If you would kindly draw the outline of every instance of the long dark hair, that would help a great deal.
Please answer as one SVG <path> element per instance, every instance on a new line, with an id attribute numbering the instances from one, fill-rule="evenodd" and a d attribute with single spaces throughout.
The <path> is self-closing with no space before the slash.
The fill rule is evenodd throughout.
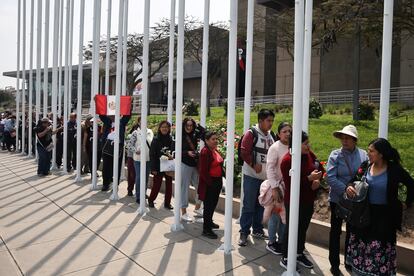
<path id="1" fill-rule="evenodd" d="M 183 134 L 186 134 L 185 128 L 188 121 L 189 123 L 189 121 L 192 122 L 193 126 L 192 130 L 190 134 L 194 133 L 196 129 L 197 125 L 194 119 L 193 119 L 189 117 L 188 117 L 184 119 L 183 122 L 182 128 Z"/>
<path id="2" fill-rule="evenodd" d="M 157 135 L 160 136 L 162 135 L 160 130 L 162 125 L 165 124 L 167 124 L 169 128 L 169 132 L 168 135 L 172 134 L 171 133 L 171 123 L 166 120 L 164 120 L 160 122 L 158 126 Z"/>
<path id="3" fill-rule="evenodd" d="M 381 155 L 382 153 L 382 159 L 388 163 L 394 163 L 400 165 L 401 161 L 400 155 L 396 149 L 392 147 L 388 140 L 387 140 L 383 138 L 377 138 L 370 142 L 369 145 L 372 145 Z"/>

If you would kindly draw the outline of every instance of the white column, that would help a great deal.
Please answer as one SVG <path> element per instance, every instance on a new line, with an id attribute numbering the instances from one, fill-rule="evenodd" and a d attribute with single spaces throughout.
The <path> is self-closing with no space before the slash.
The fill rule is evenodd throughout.
<path id="1" fill-rule="evenodd" d="M 84 29 L 85 3 L 85 0 L 80 0 L 80 19 L 79 28 L 78 65 L 78 70 L 77 93 L 77 141 L 76 139 L 77 144 L 76 167 L 77 168 L 76 173 L 76 177 L 75 182 L 82 182 L 81 172 L 82 168 L 81 163 L 82 139 L 81 128 L 82 104 L 83 78 L 83 51 Z"/>
<path id="2" fill-rule="evenodd" d="M 304 32 L 304 0 L 299 0 L 295 2 L 295 18 L 294 41 L 294 84 L 293 107 L 293 138 L 291 154 L 292 154 L 292 168 L 290 172 L 291 178 L 290 210 L 289 219 L 288 258 L 288 266 L 287 271 L 282 275 L 296 275 L 297 244 L 298 228 L 299 204 L 300 185 L 301 163 L 301 143 L 302 121 L 303 114 L 302 109 L 303 68 Z"/>
<path id="3" fill-rule="evenodd" d="M 203 41 L 202 64 L 202 78 L 201 91 L 200 114 L 200 124 L 204 127 L 206 127 L 207 105 L 207 92 L 208 86 L 207 88 L 208 80 L 208 58 L 209 36 L 209 26 L 210 4 L 210 0 L 204 0 L 204 14 L 203 37 Z"/>
<path id="4" fill-rule="evenodd" d="M 172 125 L 173 103 L 174 81 L 174 52 L 175 44 L 174 46 L 175 40 L 175 12 L 176 2 L 175 0 L 171 0 L 170 9 L 170 21 L 169 44 L 169 52 L 168 75 L 168 90 L 167 113 L 167 119 Z"/>
<path id="5" fill-rule="evenodd" d="M 254 22 L 254 0 L 248 0 L 247 28 L 246 53 L 246 67 L 245 84 L 244 107 L 244 115 L 243 134 L 250 128 L 250 122 L 251 112 L 250 108 L 251 102 L 252 72 L 253 54 L 253 48 L 254 40 L 253 42 Z M 239 219 L 242 213 L 244 193 L 243 191 L 244 181 L 243 176 L 241 180 L 240 205 L 240 214 Z"/>
<path id="6" fill-rule="evenodd" d="M 181 172 L 182 150 L 182 118 L 183 92 L 184 58 L 184 28 L 185 6 L 185 0 L 179 0 L 178 15 L 178 26 L 177 57 L 177 64 L 176 87 L 176 129 L 175 152 L 175 174 L 174 197 L 174 223 L 171 227 L 171 231 L 179 231 L 183 229 L 183 226 L 180 221 L 181 189 Z"/>
<path id="7" fill-rule="evenodd" d="M 93 133 L 92 168 L 92 183 L 91 190 L 97 189 L 97 165 L 98 127 L 97 123 L 98 117 L 95 112 L 96 108 L 94 98 L 96 94 L 97 96 L 99 85 L 99 56 L 100 34 L 101 5 L 101 0 L 95 0 L 94 5 L 94 17 L 93 42 L 92 65 L 92 69 L 91 98 L 91 113 L 94 117 L 93 128 Z"/>
<path id="8" fill-rule="evenodd" d="M 143 86 L 141 104 L 141 149 L 147 149 L 146 140 L 147 142 L 146 128 L 147 130 L 147 111 L 148 91 L 148 87 L 149 61 L 148 63 L 149 55 L 149 35 L 150 13 L 150 0 L 145 0 L 144 13 L 144 26 L 143 49 L 143 67 L 142 78 Z M 138 214 L 143 215 L 148 212 L 145 204 L 146 186 L 146 156 L 145 151 L 141 150 L 140 161 L 140 201 L 141 203 L 138 209 Z"/>
<path id="9" fill-rule="evenodd" d="M 118 177 L 119 157 L 120 135 L 120 100 L 122 85 L 121 81 L 122 61 L 122 54 L 123 20 L 123 16 L 125 0 L 120 0 L 119 7 L 118 35 L 117 52 L 116 77 L 115 105 L 115 136 L 114 140 L 113 173 L 113 183 L 112 188 L 113 192 L 110 198 L 112 200 L 118 200 L 119 196 L 118 195 Z"/>
<path id="10" fill-rule="evenodd" d="M 54 12 L 53 45 L 53 59 L 52 64 L 53 62 L 52 73 L 52 93 L 51 102 L 52 102 L 51 106 L 53 117 L 53 129 L 55 130 L 57 126 L 57 107 L 58 85 L 58 64 L 59 30 L 59 15 L 60 5 L 64 5 L 63 0 L 54 0 Z M 56 135 L 53 135 L 52 138 L 55 146 L 52 153 L 52 168 L 55 169 L 57 168 L 56 163 Z"/>
<path id="11" fill-rule="evenodd" d="M 68 98 L 67 102 L 68 114 L 72 113 L 71 112 L 72 100 L 72 84 L 73 74 L 72 70 L 73 50 L 73 26 L 74 8 L 75 0 L 71 0 L 70 10 L 69 27 L 69 44 L 67 44 L 69 47 L 69 72 L 68 93 Z"/>
<path id="12" fill-rule="evenodd" d="M 127 95 L 127 46 L 128 24 L 128 0 L 123 0 L 125 1 L 124 6 L 124 12 L 123 33 L 123 44 L 122 71 L 122 82 L 121 95 L 123 96 Z M 126 179 L 125 176 L 125 158 L 123 158 L 122 157 L 121 166 L 121 174 L 120 181 L 124 181 Z M 123 157 L 125 157 L 125 146 L 122 150 L 124 153 Z"/>
<path id="13" fill-rule="evenodd" d="M 62 90 L 63 78 L 63 52 L 64 48 L 63 41 L 64 32 L 63 34 L 64 20 L 65 15 L 64 12 L 64 0 L 60 0 L 61 2 L 60 8 L 59 33 L 59 54 L 58 52 L 59 60 L 59 66 L 58 87 L 58 95 L 57 93 L 58 102 L 57 100 L 58 105 L 57 110 L 59 118 L 61 115 L 62 117 L 61 101 L 62 103 L 62 96 L 63 88 Z"/>
<path id="14" fill-rule="evenodd" d="M 48 112 L 48 94 L 49 90 L 48 81 L 48 72 L 49 74 L 48 68 L 49 46 L 49 27 L 50 5 L 50 0 L 45 0 L 45 26 L 44 47 L 44 70 L 43 77 L 44 75 L 43 92 L 43 117 L 46 117 Z"/>
<path id="15" fill-rule="evenodd" d="M 234 143 L 235 121 L 235 108 L 236 88 L 237 56 L 237 22 L 238 0 L 230 0 L 230 25 L 229 48 L 228 75 L 228 103 L 227 128 L 226 175 L 226 189 L 225 210 L 224 243 L 220 248 L 226 254 L 230 254 L 233 249 L 232 242 L 232 208 L 234 176 Z"/>
<path id="16" fill-rule="evenodd" d="M 122 84 L 121 95 L 127 95 L 127 46 L 128 26 L 128 0 L 124 0 L 124 13 L 123 32 L 123 36 L 122 47 L 123 45 L 122 52 L 123 56 L 122 57 Z"/>
<path id="17" fill-rule="evenodd" d="M 32 117 L 33 111 L 33 57 L 33 49 L 34 27 L 34 0 L 31 0 L 30 24 L 29 50 L 29 104 L 28 125 L 28 157 L 33 157 L 32 152 L 32 130 L 33 130 L 32 126 L 33 116 Z"/>
<path id="18" fill-rule="evenodd" d="M 69 82 L 69 67 L 70 57 L 69 52 L 71 47 L 70 42 L 70 18 L 71 0 L 66 0 L 66 9 L 65 40 L 65 63 L 64 78 L 63 113 L 63 158 L 62 162 L 63 166 L 62 171 L 63 175 L 68 173 L 67 168 L 67 147 L 68 139 L 67 135 L 68 135 L 67 129 L 68 123 L 68 104 Z"/>
<path id="19" fill-rule="evenodd" d="M 26 0 L 23 0 L 22 28 L 22 53 L 23 51 L 22 58 L 22 112 L 22 137 L 21 154 L 25 156 L 25 143 L 26 131 L 25 132 L 26 121 L 25 123 L 26 118 L 25 114 L 26 110 L 26 60 Z"/>
<path id="20" fill-rule="evenodd" d="M 105 70 L 105 95 L 109 95 L 109 83 L 110 63 L 110 48 L 111 24 L 111 20 L 112 0 L 108 0 L 107 20 L 107 32 L 106 39 L 107 37 L 106 46 L 106 51 Z"/>
<path id="21" fill-rule="evenodd" d="M 21 24 L 21 0 L 18 0 L 17 19 L 17 60 L 16 81 L 16 152 L 20 151 L 19 150 L 19 139 L 20 135 L 19 130 L 19 121 L 20 97 L 21 95 L 19 90 L 20 86 L 20 40 L 21 32 L 20 34 Z"/>
<path id="22" fill-rule="evenodd" d="M 36 48 L 37 52 L 36 61 L 36 116 L 35 120 L 37 124 L 40 114 L 40 107 L 41 99 L 40 101 L 41 93 L 41 58 L 42 26 L 42 0 L 38 0 L 37 11 L 37 44 Z M 36 149 L 36 157 L 38 157 L 38 154 Z M 35 143 L 35 147 L 37 147 L 37 143 Z"/>
<path id="23" fill-rule="evenodd" d="M 312 41 L 312 27 L 313 5 L 313 0 L 306 0 L 305 13 L 304 46 L 303 77 L 303 114 L 302 125 L 304 131 L 308 132 L 309 118 L 309 103 L 310 93 L 311 75 Z"/>
<path id="24" fill-rule="evenodd" d="M 382 58 L 381 81 L 380 111 L 379 118 L 379 131 L 378 136 L 387 139 L 388 135 L 389 108 L 390 96 L 391 65 L 392 52 L 393 10 L 394 0 L 384 0 L 384 12 L 383 29 Z"/>

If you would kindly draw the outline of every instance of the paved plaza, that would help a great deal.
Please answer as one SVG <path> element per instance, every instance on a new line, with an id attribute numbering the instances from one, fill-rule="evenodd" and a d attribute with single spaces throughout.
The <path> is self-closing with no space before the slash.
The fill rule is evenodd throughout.
<path id="1" fill-rule="evenodd" d="M 37 165 L 34 160 L 20 155 L 0 152 L 0 275 L 88 275 L 264 275 L 280 275 L 283 271 L 279 265 L 280 258 L 265 251 L 265 241 L 252 239 L 248 247 L 240 248 L 237 244 L 239 226 L 233 220 L 233 243 L 235 250 L 228 256 L 217 250 L 224 239 L 224 215 L 216 213 L 214 217 L 220 228 L 217 232 L 220 240 L 210 240 L 201 236 L 202 225 L 198 223 L 184 224 L 185 230 L 178 232 L 170 232 L 170 226 L 173 221 L 173 212 L 167 210 L 162 207 L 163 194 L 159 195 L 155 208 L 144 217 L 137 215 L 137 205 L 134 197 L 127 197 L 126 182 L 120 184 L 120 200 L 116 202 L 109 200 L 110 194 L 97 191 L 90 191 L 90 177 L 86 176 L 82 183 L 74 183 L 74 174 L 61 176 L 59 172 L 42 178 L 36 175 Z M 328 250 L 310 244 L 305 245 L 315 264 L 314 270 L 302 269 L 301 275 L 329 275 Z M 193 205 L 188 209 L 192 213 Z"/>

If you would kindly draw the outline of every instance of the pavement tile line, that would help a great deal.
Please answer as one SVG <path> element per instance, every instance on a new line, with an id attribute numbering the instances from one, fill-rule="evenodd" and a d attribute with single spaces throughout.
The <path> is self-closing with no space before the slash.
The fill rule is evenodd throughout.
<path id="1" fill-rule="evenodd" d="M 44 197 L 50 201 L 65 213 L 80 224 L 85 228 L 92 232 L 94 235 L 98 237 L 117 251 L 144 270 L 148 273 L 152 275 L 154 275 L 153 273 L 141 265 L 125 253 L 120 249 L 119 248 L 112 244 L 99 234 L 95 231 L 73 216 L 58 204 L 55 201 L 44 194 L 35 187 L 28 182 L 12 171 L 14 175 L 24 181 Z M 11 171 L 3 162 L 1 164 L 6 168 Z M 11 253 L 10 254 L 16 263 L 17 266 L 17 262 Z M 23 276 L 24 274 L 19 266 L 18 266 L 21 273 Z M 3 241 L 6 247 L 7 247 L 6 243 Z"/>
<path id="2" fill-rule="evenodd" d="M 27 180 L 32 180 L 24 176 L 23 177 L 17 174 L 5 164 L 2 161 L 1 164 L 6 168 L 14 175 L 44 197 L 77 222 L 96 236 L 98 237 L 117 251 L 144 270 L 152 275 L 155 275 L 153 273 L 141 265 L 131 257 L 147 252 L 155 250 L 159 250 L 161 248 L 165 248 L 176 242 L 171 242 L 161 247 L 147 250 L 134 254 L 130 256 L 128 255 L 115 245 L 110 242 L 98 233 L 100 231 L 95 231 L 89 227 L 81 221 L 68 212 L 54 200 L 49 197 L 50 194 L 46 194 L 42 193 L 48 188 L 39 189 L 36 187 L 50 181 L 43 181 L 34 185 L 33 185 Z M 257 257 L 247 260 L 241 264 L 227 269 L 222 273 L 216 275 L 222 275 L 230 272 L 246 264 L 253 263 L 257 260 L 267 255 L 267 253 L 263 253 Z M 212 241 L 202 239 L 199 235 L 196 235 L 184 228 L 184 232 L 192 237 L 181 241 L 182 242 L 188 241 L 194 239 L 198 239 L 209 244 L 213 246 L 218 246 Z M 111 263 L 120 259 L 116 260 L 106 261 L 97 265 L 91 267 L 83 268 L 78 270 L 65 273 L 68 274 L 81 271 L 102 265 Z M 164 224 L 168 225 L 170 224 L 163 220 L 166 219 L 162 217 L 152 216 L 150 211 L 147 215 L 155 220 Z M 20 246 L 16 249 L 27 246 L 30 245 L 23 245 L 25 246 Z M 244 257 L 235 252 L 234 253 L 240 257 Z M 37 201 L 32 201 L 31 204 L 37 203 Z M 135 209 L 128 205 L 127 205 L 128 208 Z M 17 265 L 17 261 L 13 258 L 16 263 Z M 39 243 L 29 244 L 32 245 Z"/>
<path id="3" fill-rule="evenodd" d="M 20 275 L 24 275 L 24 274 L 16 259 L 12 253 L 4 240 L 0 234 L 0 238 L 6 248 L 8 253 L 13 260 L 14 263 L 18 269 L 18 270 L 20 273 Z"/>

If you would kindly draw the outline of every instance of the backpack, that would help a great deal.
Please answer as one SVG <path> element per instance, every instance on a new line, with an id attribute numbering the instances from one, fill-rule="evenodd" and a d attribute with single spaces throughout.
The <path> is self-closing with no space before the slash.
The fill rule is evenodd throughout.
<path id="1" fill-rule="evenodd" d="M 258 132 L 256 128 L 255 127 L 251 127 L 248 131 L 252 132 L 253 136 L 253 148 L 252 152 L 253 164 L 255 164 L 256 160 L 256 152 L 254 149 L 255 145 L 256 146 L 258 139 Z M 238 144 L 237 149 L 238 162 L 237 162 L 239 166 L 242 166 L 244 161 L 242 158 L 241 153 L 241 146 L 244 135 L 242 135 Z M 277 141 L 277 137 L 273 131 L 271 129 L 270 134 L 275 142 Z"/>

